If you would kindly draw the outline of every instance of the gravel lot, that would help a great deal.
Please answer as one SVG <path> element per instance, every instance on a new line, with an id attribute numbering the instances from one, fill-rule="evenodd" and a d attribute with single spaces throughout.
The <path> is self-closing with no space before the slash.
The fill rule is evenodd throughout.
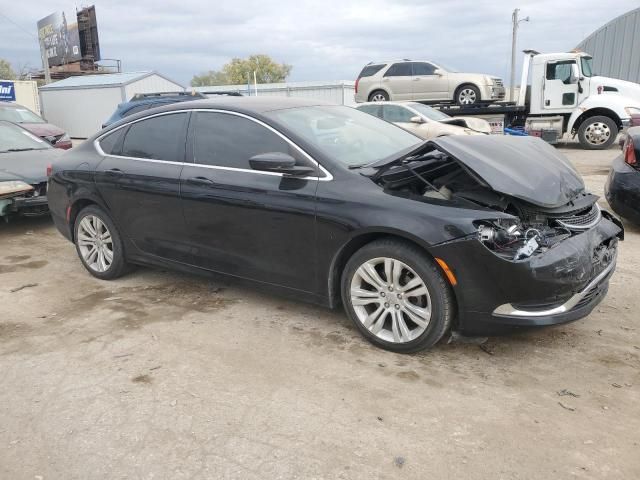
<path id="1" fill-rule="evenodd" d="M 587 318 L 576 323 L 509 337 L 491 338 L 483 345 L 457 342 L 440 345 L 431 352 L 409 356 L 395 355 L 372 347 L 361 338 L 342 313 L 268 296 L 224 282 L 142 268 L 116 282 L 99 282 L 83 270 L 72 245 L 61 237 L 48 219 L 24 219 L 0 227 L 0 479 L 94 479 L 99 478 L 184 479 L 236 478 L 247 479 L 295 478 L 544 479 L 640 479 L 640 324 L 638 314 L 640 230 L 629 225 L 607 299 Z M 589 188 L 600 196 L 610 160 L 620 151 L 588 152 L 567 145 L 562 149 L 580 169 Z"/>

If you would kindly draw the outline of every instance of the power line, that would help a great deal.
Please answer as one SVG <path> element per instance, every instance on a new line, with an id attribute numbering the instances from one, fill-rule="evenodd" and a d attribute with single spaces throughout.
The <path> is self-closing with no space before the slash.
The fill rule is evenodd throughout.
<path id="1" fill-rule="evenodd" d="M 1 13 L 0 12 L 0 16 L 7 20 L 7 21 L 11 23 L 18 28 L 32 37 L 38 39 L 38 36 L 36 35 L 32 32 L 26 29 L 5 15 Z"/>

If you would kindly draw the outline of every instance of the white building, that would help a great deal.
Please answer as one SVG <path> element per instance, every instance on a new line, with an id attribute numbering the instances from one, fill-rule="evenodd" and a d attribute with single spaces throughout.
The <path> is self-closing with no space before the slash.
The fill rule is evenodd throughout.
<path id="1" fill-rule="evenodd" d="M 40 87 L 40 103 L 43 116 L 50 122 L 62 128 L 73 138 L 87 138 L 101 129 L 101 125 L 112 115 L 119 103 L 129 100 L 137 93 L 151 93 L 184 91 L 184 87 L 180 84 L 152 71 L 93 75 L 71 77 Z"/>
<path id="2" fill-rule="evenodd" d="M 336 104 L 347 105 L 351 106 L 355 104 L 354 98 L 355 92 L 355 81 L 339 80 L 337 81 L 316 81 L 298 82 L 278 83 L 250 85 L 228 85 L 216 86 L 194 87 L 195 90 L 205 94 L 208 92 L 236 92 L 246 95 L 254 96 L 256 93 L 256 86 L 258 96 L 271 96 L 300 97 L 321 100 Z"/>

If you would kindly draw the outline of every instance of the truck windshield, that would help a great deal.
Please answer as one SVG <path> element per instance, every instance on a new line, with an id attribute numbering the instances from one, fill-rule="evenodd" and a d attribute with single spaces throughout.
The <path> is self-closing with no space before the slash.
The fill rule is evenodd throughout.
<path id="1" fill-rule="evenodd" d="M 592 57 L 588 57 L 585 56 L 581 57 L 581 63 L 582 75 L 585 77 L 591 77 L 593 76 L 592 65 Z"/>

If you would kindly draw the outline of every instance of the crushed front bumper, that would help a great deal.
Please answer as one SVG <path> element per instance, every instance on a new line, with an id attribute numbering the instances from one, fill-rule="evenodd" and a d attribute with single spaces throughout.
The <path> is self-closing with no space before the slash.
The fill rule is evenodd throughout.
<path id="1" fill-rule="evenodd" d="M 47 197 L 43 195 L 44 196 L 38 196 L 26 197 L 22 196 L 9 198 L 0 200 L 0 217 L 12 215 L 35 216 L 45 215 L 49 213 Z"/>
<path id="2" fill-rule="evenodd" d="M 615 270 L 618 240 L 623 238 L 623 226 L 607 212 L 603 212 L 603 219 L 591 229 L 560 242 L 546 251 L 520 261 L 510 261 L 498 256 L 483 245 L 474 237 L 468 237 L 436 246 L 432 250 L 433 255 L 444 260 L 452 270 L 457 279 L 457 284 L 454 288 L 458 310 L 457 330 L 466 335 L 487 335 L 511 332 L 519 329 L 570 322 L 587 316 L 606 295 L 609 279 Z"/>
<path id="3" fill-rule="evenodd" d="M 605 187 L 605 198 L 615 213 L 628 220 L 640 226 L 640 172 L 624 162 L 622 155 L 613 160 L 612 165 Z"/>

